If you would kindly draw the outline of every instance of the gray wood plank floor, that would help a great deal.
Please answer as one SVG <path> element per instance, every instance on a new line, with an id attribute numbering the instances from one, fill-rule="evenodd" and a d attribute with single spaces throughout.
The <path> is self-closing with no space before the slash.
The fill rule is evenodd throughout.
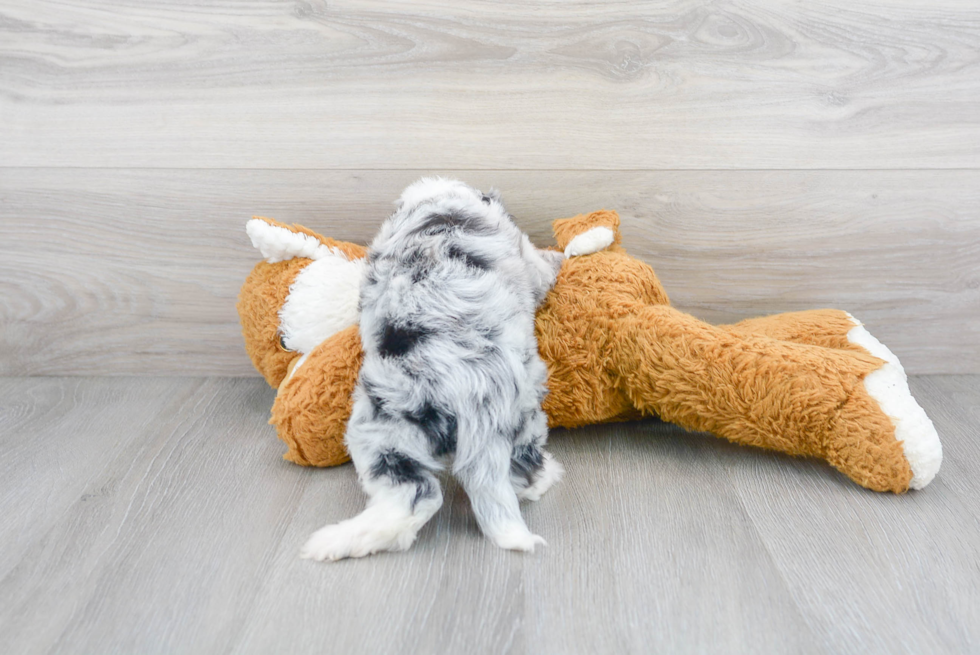
<path id="1" fill-rule="evenodd" d="M 980 650 L 980 438 L 980 376 L 913 377 L 913 391 L 938 426 L 946 456 L 943 471 L 927 489 L 901 496 L 867 493 L 822 464 L 746 449 L 654 421 L 553 432 L 552 449 L 568 469 L 567 478 L 539 503 L 524 506 L 529 526 L 549 540 L 549 547 L 529 556 L 497 550 L 480 537 L 463 492 L 449 481 L 445 505 L 410 552 L 326 565 L 298 559 L 298 548 L 314 528 L 356 514 L 364 501 L 351 466 L 322 470 L 300 468 L 280 460 L 282 449 L 265 421 L 274 393 L 256 378 L 0 378 L 0 653 L 266 653 L 270 652 L 469 653 L 723 652 L 730 653 L 965 653 Z"/>

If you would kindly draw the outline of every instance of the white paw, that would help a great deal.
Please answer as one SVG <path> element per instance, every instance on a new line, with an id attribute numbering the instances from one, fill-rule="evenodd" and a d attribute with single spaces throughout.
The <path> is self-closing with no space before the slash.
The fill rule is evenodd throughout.
<path id="1" fill-rule="evenodd" d="M 533 552 L 536 545 L 548 546 L 546 542 L 542 537 L 533 534 L 522 524 L 514 524 L 513 526 L 503 529 L 491 537 L 495 544 L 502 548 L 510 550 L 517 550 L 527 552 Z"/>
<path id="2" fill-rule="evenodd" d="M 355 542 L 359 541 L 354 533 L 342 523 L 326 526 L 313 533 L 301 550 L 301 557 L 305 559 L 311 559 L 319 561 L 330 560 L 334 561 L 353 556 Z M 363 555 L 369 554 L 365 551 Z"/>
<path id="3" fill-rule="evenodd" d="M 338 560 L 348 556 L 350 548 L 339 524 L 324 527 L 312 534 L 301 550 L 301 558 L 321 561 L 329 559 Z"/>
<path id="4" fill-rule="evenodd" d="M 543 466 L 533 484 L 519 491 L 518 494 L 519 499 L 535 502 L 539 500 L 554 484 L 561 480 L 564 470 L 561 464 L 555 460 L 550 453 L 544 453 L 544 457 Z"/>
<path id="5" fill-rule="evenodd" d="M 895 438 L 902 443 L 903 451 L 913 474 L 909 486 L 913 489 L 921 489 L 931 482 L 939 470 L 942 460 L 942 447 L 934 426 L 924 411 L 911 394 L 904 369 L 896 356 L 864 328 L 857 319 L 849 315 L 856 327 L 852 328 L 847 335 L 849 341 L 861 346 L 871 354 L 886 361 L 885 365 L 869 374 L 864 379 L 865 390 L 879 403 L 880 408 L 892 421 L 895 427 Z"/>
<path id="6" fill-rule="evenodd" d="M 371 525 L 358 517 L 322 528 L 311 535 L 301 551 L 301 558 L 320 561 L 329 560 L 335 561 L 346 558 L 358 558 L 382 551 L 394 551 L 407 549 L 413 543 L 415 534 Z"/>

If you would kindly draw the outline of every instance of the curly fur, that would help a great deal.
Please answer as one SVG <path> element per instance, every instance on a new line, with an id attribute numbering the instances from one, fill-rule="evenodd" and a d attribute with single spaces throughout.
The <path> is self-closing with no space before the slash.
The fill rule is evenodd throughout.
<path id="1" fill-rule="evenodd" d="M 482 531 L 501 547 L 529 550 L 544 540 L 528 531 L 518 509 L 518 495 L 534 500 L 560 477 L 561 468 L 543 449 L 547 436 L 547 418 L 540 406 L 546 394 L 547 369 L 539 356 L 534 333 L 534 310 L 554 283 L 564 255 L 536 249 L 514 223 L 496 195 L 485 195 L 457 181 L 425 178 L 405 190 L 394 214 L 386 221 L 368 251 L 368 266 L 361 291 L 360 335 L 365 355 L 345 440 L 370 502 L 367 510 L 355 519 L 320 530 L 309 542 L 304 554 L 315 559 L 335 559 L 409 547 L 418 531 L 442 503 L 437 476 L 446 457 L 453 454 L 453 472 L 465 487 Z"/>

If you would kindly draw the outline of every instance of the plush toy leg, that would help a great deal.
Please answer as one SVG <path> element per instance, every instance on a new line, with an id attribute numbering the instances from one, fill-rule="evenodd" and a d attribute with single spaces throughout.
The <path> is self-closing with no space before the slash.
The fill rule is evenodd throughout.
<path id="1" fill-rule="evenodd" d="M 885 365 L 864 378 L 865 389 L 878 403 L 880 408 L 891 417 L 896 428 L 896 437 L 901 443 L 914 474 L 909 486 L 915 490 L 924 487 L 935 475 L 941 465 L 942 451 L 938 435 L 924 411 L 911 395 L 904 370 L 897 357 L 864 328 L 862 324 L 848 312 L 831 309 L 824 309 L 780 314 L 745 320 L 727 327 L 741 336 L 761 335 L 792 342 L 871 354 L 885 361 Z"/>
<path id="2" fill-rule="evenodd" d="M 854 343 L 848 339 L 848 334 L 855 325 L 853 317 L 847 312 L 834 309 L 820 309 L 785 313 L 756 318 L 750 318 L 731 325 L 721 326 L 741 336 L 764 336 L 783 341 L 820 346 L 842 350 L 866 352 L 860 345 Z"/>
<path id="3" fill-rule="evenodd" d="M 865 389 L 864 377 L 883 368 L 884 360 L 868 355 L 776 340 L 765 336 L 742 335 L 733 330 L 709 325 L 663 304 L 641 307 L 631 316 L 620 320 L 613 354 L 625 389 L 637 408 L 692 430 L 707 431 L 741 444 L 757 446 L 791 454 L 821 457 L 860 485 L 879 491 L 903 492 L 909 488 L 914 474 L 890 415 L 901 418 L 909 413 L 910 394 L 900 402 L 902 413 L 896 415 Z M 909 425 L 918 441 L 929 441 L 931 436 L 920 434 L 926 427 Z M 927 483 L 936 472 L 925 470 L 917 479 Z"/>
<path id="4" fill-rule="evenodd" d="M 273 405 L 270 423 L 276 426 L 278 437 L 286 443 L 289 449 L 283 458 L 301 465 L 324 467 L 342 464 L 350 460 L 344 442 L 344 435 L 351 412 L 353 392 L 361 364 L 362 351 L 357 326 L 352 326 L 334 335 L 298 360 L 280 386 L 277 397 Z"/>
<path id="5" fill-rule="evenodd" d="M 898 359 L 885 345 L 880 342 L 855 318 L 848 314 L 853 326 L 847 334 L 848 341 L 886 362 L 882 367 L 872 372 L 864 378 L 865 389 L 878 403 L 880 407 L 892 420 L 896 427 L 896 439 L 900 441 L 913 473 L 910 488 L 920 489 L 926 486 L 938 472 L 942 461 L 942 447 L 934 425 L 912 396 L 905 371 Z"/>

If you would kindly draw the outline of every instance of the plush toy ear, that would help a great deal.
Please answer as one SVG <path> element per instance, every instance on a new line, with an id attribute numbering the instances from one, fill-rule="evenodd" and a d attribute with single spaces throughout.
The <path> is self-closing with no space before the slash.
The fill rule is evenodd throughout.
<path id="1" fill-rule="evenodd" d="M 552 225 L 554 234 L 559 247 L 569 257 L 590 254 L 610 247 L 617 248 L 621 243 L 621 236 L 619 230 L 620 219 L 616 211 L 601 210 L 592 213 L 579 215 L 571 218 L 555 220 Z"/>
<path id="2" fill-rule="evenodd" d="M 361 258 L 367 255 L 364 247 L 353 243 L 338 241 L 321 235 L 301 225 L 287 225 L 269 218 L 256 216 L 247 223 L 246 231 L 254 246 L 270 264 L 298 258 L 320 259 L 326 256 L 340 254 L 349 260 Z"/>

